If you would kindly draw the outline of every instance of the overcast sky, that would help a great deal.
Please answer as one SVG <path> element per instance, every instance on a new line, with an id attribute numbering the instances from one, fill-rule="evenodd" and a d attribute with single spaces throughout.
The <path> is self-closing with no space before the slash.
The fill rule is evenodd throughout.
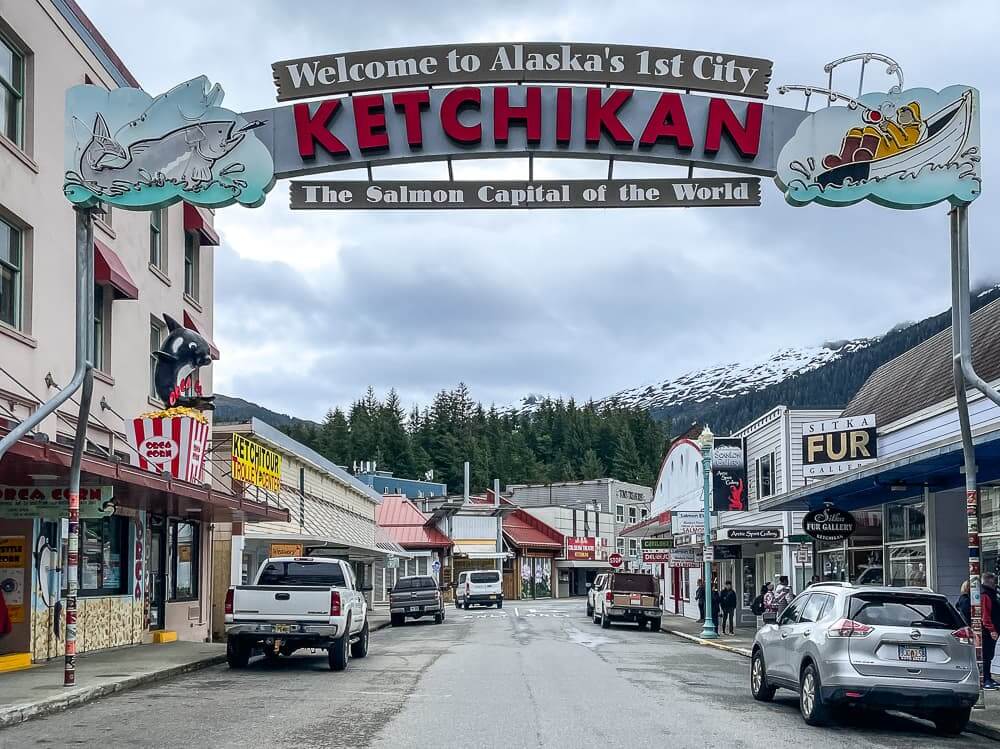
<path id="1" fill-rule="evenodd" d="M 303 417 L 320 418 L 331 405 L 347 405 L 371 384 L 381 393 L 395 386 L 406 403 L 427 403 L 436 391 L 464 380 L 484 402 L 515 403 L 526 393 L 570 394 L 582 400 L 721 362 L 758 358 L 780 348 L 882 333 L 896 323 L 941 311 L 949 304 L 947 207 L 900 213 L 866 204 L 842 209 L 788 207 L 771 180 L 764 180 L 761 208 L 517 211 L 304 213 L 288 211 L 287 182 L 278 183 L 262 209 L 231 207 L 216 214 L 223 243 L 215 252 L 215 337 L 224 355 L 216 365 L 215 389 Z M 823 63 L 856 51 L 882 51 L 902 63 L 908 86 L 976 85 L 981 91 L 985 191 L 970 211 L 973 283 L 1000 280 L 1000 203 L 990 185 L 989 159 L 996 151 L 1000 93 L 996 73 L 1000 5 L 986 0 L 897 6 L 865 3 L 545 2 L 400 2 L 78 0 L 148 92 L 155 94 L 200 73 L 223 84 L 227 107 L 242 111 L 275 106 L 270 63 L 305 55 L 438 43 L 540 41 L 613 42 L 725 52 L 773 59 L 772 94 L 781 83 L 824 83 Z M 526 160 L 456 164 L 455 177 L 527 177 Z M 605 176 L 606 162 L 536 163 L 536 176 Z M 447 177 L 441 164 L 379 169 L 376 178 Z M 680 168 L 621 164 L 614 176 L 684 176 Z M 892 81 L 869 71 L 866 90 L 885 89 Z M 791 106 L 802 102 L 773 95 L 772 103 Z M 842 89 L 856 88 L 856 78 L 844 76 Z"/>

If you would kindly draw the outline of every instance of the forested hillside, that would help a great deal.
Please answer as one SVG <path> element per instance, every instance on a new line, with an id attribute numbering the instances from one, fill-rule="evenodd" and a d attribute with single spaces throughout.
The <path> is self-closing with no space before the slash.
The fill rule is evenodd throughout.
<path id="1" fill-rule="evenodd" d="M 461 491 L 464 461 L 470 460 L 472 491 L 483 491 L 498 477 L 502 484 L 557 481 L 611 477 L 651 486 L 666 446 L 668 426 L 653 419 L 646 409 L 589 403 L 581 406 L 572 401 L 542 399 L 531 412 L 504 411 L 475 402 L 465 385 L 461 384 L 455 389 L 438 393 L 428 408 L 406 411 L 394 389 L 381 399 L 371 389 L 346 412 L 338 408 L 330 411 L 322 424 L 294 421 L 278 427 L 340 465 L 351 467 L 354 461 L 376 460 L 380 470 L 389 470 L 402 477 L 418 477 L 433 469 L 434 480 L 447 483 L 450 491 Z"/>

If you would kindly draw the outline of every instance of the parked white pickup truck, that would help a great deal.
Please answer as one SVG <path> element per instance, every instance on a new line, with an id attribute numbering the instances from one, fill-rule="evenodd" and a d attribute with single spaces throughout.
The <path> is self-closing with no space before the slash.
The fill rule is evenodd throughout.
<path id="1" fill-rule="evenodd" d="M 245 668 L 254 650 L 263 648 L 265 657 L 274 659 L 302 648 L 327 649 L 330 669 L 337 671 L 345 669 L 351 656 L 361 658 L 367 656 L 369 639 L 368 604 L 349 564 L 339 559 L 316 557 L 277 557 L 268 559 L 261 565 L 253 585 L 234 586 L 228 590 L 225 602 L 225 621 L 227 637 L 227 660 L 230 668 Z"/>

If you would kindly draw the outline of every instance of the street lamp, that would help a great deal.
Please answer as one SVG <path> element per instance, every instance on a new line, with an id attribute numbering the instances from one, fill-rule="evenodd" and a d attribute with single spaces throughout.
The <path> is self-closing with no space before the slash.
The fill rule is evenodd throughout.
<path id="1" fill-rule="evenodd" d="M 703 580 L 705 581 L 705 613 L 704 626 L 700 636 L 705 639 L 717 639 L 718 635 L 712 607 L 713 588 L 711 570 L 711 563 L 708 558 L 708 551 L 711 545 L 711 470 L 714 436 L 706 424 L 698 440 L 702 450 L 704 550 Z"/>

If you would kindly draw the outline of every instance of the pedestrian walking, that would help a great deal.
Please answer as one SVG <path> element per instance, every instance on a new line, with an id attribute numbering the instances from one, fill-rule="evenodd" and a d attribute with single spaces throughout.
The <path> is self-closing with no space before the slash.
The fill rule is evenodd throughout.
<path id="1" fill-rule="evenodd" d="M 794 597 L 794 595 L 789 585 L 789 580 L 787 576 L 781 575 L 778 579 L 778 583 L 774 588 L 771 597 L 771 601 L 769 609 L 780 615 L 783 610 L 787 607 Z"/>
<path id="2" fill-rule="evenodd" d="M 771 583 L 767 583 L 762 586 L 759 594 L 751 603 L 751 612 L 755 614 L 757 629 L 760 629 L 763 625 L 763 614 L 767 609 L 773 586 Z"/>
<path id="3" fill-rule="evenodd" d="M 997 627 L 1000 623 L 1000 601 L 996 588 L 997 576 L 992 573 L 987 573 L 982 576 L 981 593 L 982 615 L 983 688 L 993 690 L 1000 689 L 1000 686 L 992 678 L 992 663 L 996 650 L 996 643 L 1000 632 Z"/>
<path id="4" fill-rule="evenodd" d="M 821 582 L 820 576 L 814 573 L 810 579 L 807 587 L 810 587 Z"/>
<path id="5" fill-rule="evenodd" d="M 720 591 L 714 583 L 712 588 L 713 592 L 711 603 L 712 619 L 716 626 L 717 630 L 719 629 L 721 609 L 720 595 Z"/>
<path id="6" fill-rule="evenodd" d="M 731 581 L 727 581 L 723 589 L 720 593 L 720 605 L 722 612 L 722 623 L 721 630 L 724 635 L 727 631 L 728 624 L 728 634 L 735 635 L 735 612 L 737 605 L 737 596 Z"/>
<path id="7" fill-rule="evenodd" d="M 705 622 L 705 594 L 704 579 L 698 578 L 695 596 L 699 611 L 699 617 L 698 622 Z"/>
<path id="8" fill-rule="evenodd" d="M 971 626 L 971 602 L 969 581 L 965 580 L 960 587 L 960 594 L 956 602 L 956 607 L 961 614 L 967 626 Z"/>

